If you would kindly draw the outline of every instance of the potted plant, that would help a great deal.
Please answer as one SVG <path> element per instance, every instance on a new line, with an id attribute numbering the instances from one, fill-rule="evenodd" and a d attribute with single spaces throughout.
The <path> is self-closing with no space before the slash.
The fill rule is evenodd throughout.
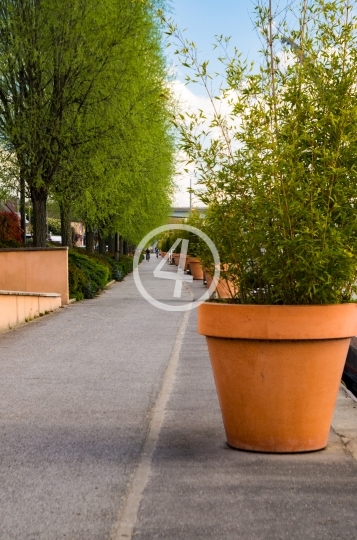
<path id="1" fill-rule="evenodd" d="M 194 280 L 203 280 L 204 274 L 202 265 L 201 260 L 199 256 L 202 249 L 204 249 L 204 245 L 202 245 L 202 240 L 194 233 L 190 232 L 187 236 L 188 241 L 189 239 L 188 252 L 188 265 L 190 273 L 193 277 Z M 196 210 L 192 210 L 189 215 L 187 221 L 187 225 L 201 229 L 203 221 L 201 216 Z"/>
<path id="2" fill-rule="evenodd" d="M 175 241 L 178 237 L 179 236 L 176 232 L 172 232 L 170 233 L 166 233 L 159 241 L 159 249 L 160 247 L 162 257 L 163 257 L 169 252 L 170 252 Z M 171 252 L 172 263 L 177 265 L 178 267 L 180 254 L 177 249 L 175 249 L 175 252 Z"/>
<path id="3" fill-rule="evenodd" d="M 269 9 L 257 8 L 257 25 L 266 39 L 265 64 L 258 70 L 244 62 L 238 53 L 226 62 L 226 78 L 219 97 L 231 112 L 222 116 L 212 95 L 213 120 L 203 118 L 203 112 L 189 113 L 189 122 L 177 121 L 182 138 L 182 146 L 200 177 L 201 190 L 196 194 L 208 207 L 204 227 L 220 252 L 222 276 L 236 285 L 233 297 L 225 302 L 206 302 L 199 307 L 199 333 L 206 335 L 228 443 L 235 448 L 272 452 L 295 452 L 321 449 L 326 446 L 335 402 L 350 339 L 357 331 L 357 306 L 353 303 L 357 279 L 357 21 L 351 2 L 315 0 L 307 7 L 305 1 L 299 17 L 300 25 L 289 34 L 286 28 L 283 33 L 286 61 L 274 53 L 273 15 Z M 170 26 L 170 32 L 182 40 L 182 63 L 192 66 L 208 90 L 207 62 L 199 65 L 195 49 Z M 207 143 L 202 143 L 196 128 L 205 121 L 212 127 Z M 208 254 L 201 253 L 206 267 L 213 264 Z"/>

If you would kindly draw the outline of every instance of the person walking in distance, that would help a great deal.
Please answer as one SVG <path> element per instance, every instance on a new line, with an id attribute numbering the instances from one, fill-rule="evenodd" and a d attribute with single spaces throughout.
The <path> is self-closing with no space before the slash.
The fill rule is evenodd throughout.
<path id="1" fill-rule="evenodd" d="M 146 250 L 146 260 L 149 261 L 150 259 L 150 251 L 148 247 Z"/>

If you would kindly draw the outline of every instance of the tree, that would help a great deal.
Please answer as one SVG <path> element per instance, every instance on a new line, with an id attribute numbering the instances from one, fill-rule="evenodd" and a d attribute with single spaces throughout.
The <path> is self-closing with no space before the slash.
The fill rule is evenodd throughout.
<path id="1" fill-rule="evenodd" d="M 29 188 L 33 205 L 34 242 L 35 246 L 44 246 L 46 242 L 46 201 L 64 162 L 75 148 L 98 136 L 96 125 L 89 132 L 78 128 L 79 121 L 88 116 L 96 105 L 110 99 L 115 89 L 116 78 L 111 76 L 116 64 L 118 46 L 129 30 L 132 20 L 123 15 L 131 8 L 131 2 L 118 3 L 113 0 L 98 2 L 91 0 L 71 0 L 59 3 L 53 0 L 0 0 L 0 137 L 5 147 L 15 151 L 21 177 Z"/>
<path id="2" fill-rule="evenodd" d="M 111 75 L 115 81 L 116 92 L 103 105 L 100 101 L 85 119 L 81 118 L 80 127 L 87 131 L 93 129 L 93 124 L 100 136 L 73 150 L 71 158 L 66 163 L 72 167 L 72 174 L 65 173 L 66 182 L 60 181 L 62 202 L 84 220 L 88 229 L 97 229 L 101 236 L 118 231 L 133 244 L 151 229 L 166 220 L 171 200 L 174 146 L 174 142 L 170 122 L 171 98 L 167 85 L 165 61 L 163 56 L 160 31 L 152 9 L 140 2 L 130 8 L 132 22 L 124 38 L 118 46 L 115 67 Z"/>

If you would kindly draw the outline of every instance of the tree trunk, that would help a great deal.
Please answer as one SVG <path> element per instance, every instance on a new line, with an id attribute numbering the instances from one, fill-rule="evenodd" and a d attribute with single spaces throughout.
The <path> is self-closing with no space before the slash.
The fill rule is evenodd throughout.
<path id="1" fill-rule="evenodd" d="M 20 207 L 21 223 L 21 227 L 23 236 L 23 240 L 24 246 L 26 243 L 26 220 L 25 199 L 25 180 L 22 174 L 20 174 Z"/>
<path id="2" fill-rule="evenodd" d="M 31 186 L 31 198 L 33 206 L 33 247 L 46 247 L 47 235 L 46 210 L 47 196 L 48 196 L 47 189 L 43 187 L 35 187 Z"/>
<path id="3" fill-rule="evenodd" d="M 94 231 L 88 226 L 86 226 L 86 251 L 89 253 L 93 253 L 94 251 Z"/>
<path id="4" fill-rule="evenodd" d="M 71 211 L 69 206 L 64 203 L 60 203 L 60 210 L 61 226 L 62 246 L 66 246 L 70 248 L 73 247 L 72 237 L 72 233 L 70 217 L 70 213 Z"/>
<path id="5" fill-rule="evenodd" d="M 115 233 L 115 260 L 118 261 L 119 259 L 119 233 Z"/>
<path id="6" fill-rule="evenodd" d="M 100 254 L 105 255 L 106 251 L 106 248 L 105 237 L 104 237 L 98 233 L 99 251 Z"/>
<path id="7" fill-rule="evenodd" d="M 108 251 L 111 253 L 115 253 L 115 235 L 111 234 L 108 238 Z"/>

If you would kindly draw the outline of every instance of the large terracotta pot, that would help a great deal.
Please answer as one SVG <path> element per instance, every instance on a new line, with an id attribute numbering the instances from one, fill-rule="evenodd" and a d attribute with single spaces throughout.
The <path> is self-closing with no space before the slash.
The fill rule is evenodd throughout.
<path id="1" fill-rule="evenodd" d="M 357 304 L 314 306 L 283 306 L 241 305 L 206 303 L 199 306 L 198 332 L 206 336 L 228 444 L 239 449 L 268 452 L 296 452 L 318 450 L 326 446 L 342 373 L 351 337 L 357 334 Z"/>
<path id="2" fill-rule="evenodd" d="M 203 278 L 203 271 L 200 259 L 193 257 L 188 257 L 188 263 L 190 268 L 190 272 L 193 277 L 194 280 L 202 280 Z"/>

